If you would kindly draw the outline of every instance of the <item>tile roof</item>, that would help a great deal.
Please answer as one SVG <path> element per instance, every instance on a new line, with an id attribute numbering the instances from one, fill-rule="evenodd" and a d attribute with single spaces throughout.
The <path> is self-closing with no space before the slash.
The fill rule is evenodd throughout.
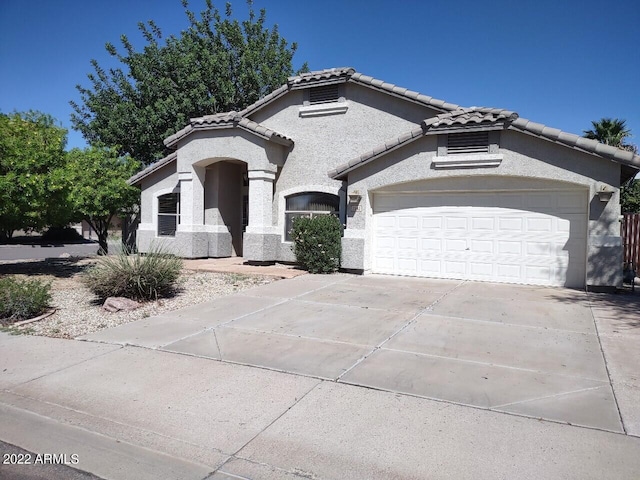
<path id="1" fill-rule="evenodd" d="M 439 110 L 444 112 L 459 109 L 458 105 L 450 103 L 406 89 L 360 73 L 356 73 L 351 76 L 350 81 L 359 84 L 402 98 Z"/>
<path id="2" fill-rule="evenodd" d="M 172 152 L 171 154 L 156 162 L 150 165 L 127 180 L 127 184 L 134 185 L 138 183 L 144 178 L 161 168 L 177 159 L 177 152 Z"/>
<path id="3" fill-rule="evenodd" d="M 291 90 L 333 83 L 344 83 L 349 82 L 358 84 L 416 103 L 444 112 L 459 109 L 459 106 L 394 85 L 357 72 L 353 67 L 340 67 L 304 73 L 296 76 L 289 77 L 286 84 L 246 108 L 239 113 L 243 116 L 248 116 L 284 95 Z"/>
<path id="4" fill-rule="evenodd" d="M 558 129 L 552 128 L 523 118 L 519 118 L 510 124 L 509 129 L 519 131 L 543 138 L 573 148 L 603 157 L 635 168 L 640 170 L 640 155 L 637 155 L 632 152 L 624 150 L 573 134 L 564 132 Z"/>
<path id="5" fill-rule="evenodd" d="M 624 150 L 540 124 L 525 119 L 519 118 L 517 113 L 507 110 L 482 107 L 470 107 L 444 113 L 422 121 L 420 126 L 398 137 L 389 140 L 370 151 L 351 160 L 328 172 L 329 177 L 338 179 L 347 173 L 375 159 L 426 135 L 438 133 L 443 129 L 453 126 L 472 126 L 479 124 L 501 124 L 503 128 L 511 129 L 532 135 L 592 154 L 618 162 L 636 169 L 640 169 L 640 156 Z"/>
<path id="6" fill-rule="evenodd" d="M 310 84 L 317 85 L 332 83 L 336 83 L 340 81 L 347 81 L 356 72 L 354 68 L 350 67 L 339 67 L 304 73 L 296 76 L 292 76 L 288 78 L 287 83 L 291 88 L 303 88 Z"/>
<path id="7" fill-rule="evenodd" d="M 333 83 L 353 82 L 388 94 L 444 112 L 461 109 L 458 105 L 448 103 L 374 78 L 357 72 L 351 67 L 340 67 L 309 72 L 289 77 L 287 83 L 239 112 L 229 112 L 214 114 L 192 119 L 189 125 L 164 140 L 164 144 L 168 147 L 173 147 L 181 139 L 196 129 L 231 128 L 231 124 L 240 123 L 241 119 L 249 116 L 292 90 Z M 257 133 L 264 130 L 267 139 L 288 145 L 293 143 L 292 139 L 255 124 L 247 130 Z"/>
<path id="8" fill-rule="evenodd" d="M 230 112 L 215 114 L 191 119 L 189 125 L 164 140 L 165 147 L 174 147 L 178 141 L 186 136 L 195 130 L 206 130 L 236 128 L 240 128 L 263 138 L 285 146 L 290 146 L 294 143 L 292 139 L 275 131 L 261 125 L 244 117 L 238 112 L 234 111 Z"/>
<path id="9" fill-rule="evenodd" d="M 518 114 L 509 110 L 481 107 L 472 107 L 468 108 L 463 108 L 441 114 L 423 121 L 423 125 L 429 129 L 433 129 L 446 128 L 456 126 L 467 126 L 485 124 L 493 124 L 507 122 L 512 122 L 518 118 Z"/>

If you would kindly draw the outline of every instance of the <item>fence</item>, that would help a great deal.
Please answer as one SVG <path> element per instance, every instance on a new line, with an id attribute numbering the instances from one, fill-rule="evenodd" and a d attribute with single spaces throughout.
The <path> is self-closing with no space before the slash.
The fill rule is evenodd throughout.
<path id="1" fill-rule="evenodd" d="M 632 262 L 637 270 L 639 269 L 640 265 L 640 214 L 624 214 L 622 226 L 622 237 L 624 248 L 624 262 L 627 263 Z"/>

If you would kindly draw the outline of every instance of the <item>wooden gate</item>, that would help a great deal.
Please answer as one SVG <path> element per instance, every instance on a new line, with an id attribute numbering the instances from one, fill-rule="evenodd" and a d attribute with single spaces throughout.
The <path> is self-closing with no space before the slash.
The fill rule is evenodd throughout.
<path id="1" fill-rule="evenodd" d="M 624 214 L 622 226 L 622 237 L 624 248 L 624 263 L 633 263 L 637 272 L 640 266 L 640 213 L 634 214 Z"/>

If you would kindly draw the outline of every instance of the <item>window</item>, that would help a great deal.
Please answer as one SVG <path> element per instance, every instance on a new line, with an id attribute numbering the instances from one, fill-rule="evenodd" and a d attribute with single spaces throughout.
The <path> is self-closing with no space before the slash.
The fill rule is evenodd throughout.
<path id="1" fill-rule="evenodd" d="M 339 91 L 339 84 L 334 84 L 332 85 L 328 85 L 311 88 L 309 91 L 309 102 L 311 105 L 325 103 L 334 102 L 338 102 L 340 98 Z"/>
<path id="2" fill-rule="evenodd" d="M 172 193 L 159 196 L 158 199 L 158 236 L 175 236 L 177 226 L 180 222 L 179 211 L 179 207 L 180 193 Z"/>
<path id="3" fill-rule="evenodd" d="M 448 135 L 447 144 L 447 155 L 459 154 L 480 153 L 489 153 L 489 132 L 469 132 L 467 133 L 457 133 Z"/>
<path id="4" fill-rule="evenodd" d="M 285 241 L 291 241 L 290 232 L 293 226 L 293 222 L 295 218 L 306 217 L 313 217 L 319 215 L 326 215 L 330 214 L 337 215 L 339 210 L 339 196 L 330 194 L 318 192 L 307 192 L 293 195 L 286 198 L 285 227 Z"/>

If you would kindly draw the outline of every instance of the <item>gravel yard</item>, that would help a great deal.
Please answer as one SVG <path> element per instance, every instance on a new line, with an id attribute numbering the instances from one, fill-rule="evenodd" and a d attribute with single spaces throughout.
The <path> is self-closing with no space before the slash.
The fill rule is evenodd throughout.
<path id="1" fill-rule="evenodd" d="M 56 312 L 45 319 L 18 327 L 9 327 L 22 333 L 62 338 L 72 338 L 184 307 L 226 296 L 254 286 L 272 282 L 274 278 L 261 276 L 205 272 L 183 271 L 178 281 L 178 288 L 174 296 L 147 303 L 134 311 L 110 313 L 103 310 L 101 302 L 82 284 L 81 277 L 85 269 L 97 261 L 96 259 L 86 259 L 69 258 L 32 261 L 0 262 L 0 275 L 13 275 L 34 277 L 51 282 L 52 306 L 56 308 Z"/>

